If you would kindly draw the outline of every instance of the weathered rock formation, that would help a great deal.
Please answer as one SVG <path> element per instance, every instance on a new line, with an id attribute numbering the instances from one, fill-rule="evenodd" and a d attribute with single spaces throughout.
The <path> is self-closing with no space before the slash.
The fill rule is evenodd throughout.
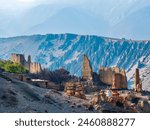
<path id="1" fill-rule="evenodd" d="M 117 67 L 111 68 L 100 67 L 99 73 L 100 77 L 100 80 L 104 83 L 112 86 L 112 89 L 127 89 L 127 79 L 126 75 L 125 70 L 122 69 L 121 71 L 120 68 Z"/>
<path id="2" fill-rule="evenodd" d="M 74 96 L 79 98 L 84 99 L 86 98 L 84 94 L 84 89 L 81 83 L 79 82 L 67 82 L 65 85 L 65 94 L 69 96 Z"/>
<path id="3" fill-rule="evenodd" d="M 69 96 L 74 96 L 75 94 L 75 86 L 73 82 L 67 82 L 65 85 L 65 94 Z"/>
<path id="4" fill-rule="evenodd" d="M 37 63 L 32 63 L 31 58 L 31 56 L 28 56 L 28 60 L 27 62 L 23 54 L 11 54 L 11 56 L 10 60 L 15 63 L 21 64 L 23 66 L 27 69 L 28 69 L 30 73 L 40 73 L 42 69 L 41 66 L 41 64 Z"/>
<path id="5" fill-rule="evenodd" d="M 87 80 L 92 80 L 93 76 L 93 71 L 89 60 L 87 56 L 85 54 L 84 56 L 82 68 L 82 77 Z"/>
<path id="6" fill-rule="evenodd" d="M 136 69 L 135 71 L 134 84 L 134 91 L 139 92 L 143 91 L 142 90 L 142 84 L 139 73 L 139 69 Z"/>

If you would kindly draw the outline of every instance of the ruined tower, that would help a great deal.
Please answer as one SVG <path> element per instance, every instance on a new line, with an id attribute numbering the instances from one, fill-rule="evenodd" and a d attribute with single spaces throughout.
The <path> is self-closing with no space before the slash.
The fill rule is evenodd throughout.
<path id="1" fill-rule="evenodd" d="M 134 81 L 134 91 L 139 92 L 143 91 L 142 90 L 142 84 L 139 73 L 139 69 L 136 68 L 135 72 Z"/>
<path id="2" fill-rule="evenodd" d="M 87 80 L 92 80 L 93 76 L 93 71 L 89 60 L 87 56 L 85 54 L 84 56 L 82 68 L 82 77 Z"/>
<path id="3" fill-rule="evenodd" d="M 28 70 L 29 70 L 30 73 L 40 73 L 42 71 L 41 64 L 37 63 L 32 63 L 30 54 L 28 57 L 28 58 L 27 62 L 23 54 L 11 54 L 11 56 L 10 60 L 15 63 L 21 64 L 23 66 Z"/>
<path id="4" fill-rule="evenodd" d="M 11 58 L 10 59 L 12 62 L 20 64 L 24 66 L 26 62 L 26 61 L 23 54 L 11 54 Z"/>

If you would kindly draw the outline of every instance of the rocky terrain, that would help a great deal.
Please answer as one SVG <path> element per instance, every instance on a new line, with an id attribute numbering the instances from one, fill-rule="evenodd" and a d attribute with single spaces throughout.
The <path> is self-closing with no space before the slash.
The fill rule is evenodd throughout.
<path id="1" fill-rule="evenodd" d="M 90 109 L 90 102 L 89 104 L 88 100 L 84 100 L 74 97 L 69 97 L 64 94 L 64 92 L 61 92 L 53 90 L 42 88 L 37 87 L 24 82 L 19 81 L 15 79 L 11 79 L 4 77 L 0 76 L 0 112 L 9 112 L 13 113 L 17 112 L 26 113 L 30 112 L 47 113 L 47 112 L 52 113 L 56 113 L 60 112 L 63 113 L 68 112 L 66 113 L 75 112 L 97 112 L 93 109 Z"/>
<path id="2" fill-rule="evenodd" d="M 130 90 L 121 90 L 117 92 L 115 90 L 110 93 L 109 94 L 110 90 L 106 89 L 103 90 L 99 92 L 98 91 L 94 93 L 85 94 L 85 98 L 82 99 L 74 96 L 68 96 L 65 92 L 61 91 L 57 91 L 52 89 L 41 88 L 41 87 L 29 84 L 30 83 L 20 81 L 16 79 L 10 78 L 7 76 L 2 75 L 4 74 L 0 74 L 0 112 L 3 113 L 19 113 L 17 112 L 26 113 L 77 113 L 75 112 L 84 113 L 89 113 L 114 112 L 146 112 L 150 112 L 150 93 L 148 92 L 137 93 Z M 120 95 L 119 97 L 116 95 Z M 113 94 L 112 96 L 110 95 Z"/>

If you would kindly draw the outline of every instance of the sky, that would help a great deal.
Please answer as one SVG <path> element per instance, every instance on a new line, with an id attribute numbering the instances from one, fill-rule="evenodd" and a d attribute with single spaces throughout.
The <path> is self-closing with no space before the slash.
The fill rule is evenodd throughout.
<path id="1" fill-rule="evenodd" d="M 5 24 L 8 23 L 3 21 L 5 20 L 7 16 L 7 22 L 9 18 L 10 17 L 14 17 L 14 15 L 16 19 L 21 19 L 18 17 L 22 16 L 26 16 L 26 12 L 32 13 L 30 11 L 36 8 L 37 7 L 45 5 L 50 5 L 51 11 L 49 11 L 49 14 L 53 15 L 55 13 L 53 12 L 58 13 L 61 9 L 66 8 L 80 8 L 81 12 L 83 11 L 90 15 L 95 19 L 96 19 L 107 22 L 109 30 L 105 30 L 111 33 L 109 34 L 102 32 L 98 35 L 104 35 L 118 37 L 125 37 L 137 39 L 141 39 L 145 38 L 150 39 L 150 35 L 148 34 L 144 37 L 145 36 L 137 37 L 141 34 L 136 35 L 136 30 L 134 29 L 138 26 L 140 26 L 142 29 L 144 25 L 140 25 L 135 26 L 134 23 L 137 24 L 137 21 L 132 19 L 132 17 L 134 17 L 139 14 L 140 16 L 136 16 L 135 20 L 138 17 L 138 19 L 144 18 L 145 20 L 145 15 L 146 11 L 143 11 L 143 14 L 139 13 L 143 8 L 150 7 L 150 0 L 0 0 L 0 31 L 1 29 L 3 33 L 4 32 L 10 28 L 4 28 L 10 26 Z M 124 29 L 128 32 L 126 33 L 123 32 L 124 28 L 120 31 L 120 29 L 128 23 L 130 25 Z M 135 36 L 133 35 L 129 35 L 128 31 L 134 31 Z M 80 33 L 80 29 L 79 31 L 75 31 L 71 30 L 71 32 L 78 33 Z M 119 27 L 119 30 L 115 30 L 116 27 Z M 39 11 L 35 10 L 40 13 L 41 8 L 39 8 Z M 47 17 L 45 15 L 45 19 L 45 21 Z M 38 14 L 34 14 L 35 15 L 33 16 L 38 15 Z M 40 15 L 44 15 L 45 14 L 39 14 Z M 147 24 L 144 27 L 145 28 L 146 28 Z M 149 22 L 148 18 L 147 23 Z M 118 34 L 115 33 L 118 31 Z M 17 22 L 15 24 L 19 22 L 17 20 Z M 37 23 L 40 24 L 42 23 Z M 101 24 L 100 22 L 99 25 Z"/>

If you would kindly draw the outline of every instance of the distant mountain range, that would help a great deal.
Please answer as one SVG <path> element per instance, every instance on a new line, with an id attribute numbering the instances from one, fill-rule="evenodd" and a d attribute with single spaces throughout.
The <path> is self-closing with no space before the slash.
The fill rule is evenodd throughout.
<path id="1" fill-rule="evenodd" d="M 84 2 L 79 5 L 77 3 L 73 5 L 67 5 L 63 6 L 52 4 L 42 4 L 23 11 L 19 13 L 13 12 L 8 12 L 5 10 L 0 10 L 0 37 L 16 36 L 27 35 L 41 34 L 54 33 L 67 33 L 65 32 L 71 33 L 82 34 L 87 35 L 85 34 L 93 35 L 91 34 L 97 35 L 113 37 L 133 39 L 144 39 L 149 40 L 150 38 L 149 28 L 150 18 L 149 16 L 150 12 L 150 2 L 147 0 L 133 0 L 135 1 L 127 0 L 115 0 L 109 0 L 109 4 L 106 0 L 100 0 L 100 1 L 88 3 L 84 5 Z"/>
<path id="2" fill-rule="evenodd" d="M 34 61 L 41 63 L 43 67 L 49 68 L 50 70 L 54 70 L 63 67 L 68 70 L 72 74 L 76 75 L 81 76 L 81 74 L 83 55 L 85 54 L 89 57 L 94 71 L 98 72 L 100 66 L 119 66 L 120 68 L 124 68 L 127 72 L 128 79 L 130 87 L 132 86 L 133 82 L 133 76 L 135 68 L 139 68 L 143 82 L 144 89 L 150 89 L 150 41 L 136 41 L 124 39 L 116 39 L 90 35 L 86 35 L 64 34 L 49 34 L 45 35 L 40 35 L 24 36 L 8 38 L 0 38 L 0 59 L 9 59 L 11 53 L 18 53 L 25 54 L 25 56 L 30 55 L 32 56 Z"/>

